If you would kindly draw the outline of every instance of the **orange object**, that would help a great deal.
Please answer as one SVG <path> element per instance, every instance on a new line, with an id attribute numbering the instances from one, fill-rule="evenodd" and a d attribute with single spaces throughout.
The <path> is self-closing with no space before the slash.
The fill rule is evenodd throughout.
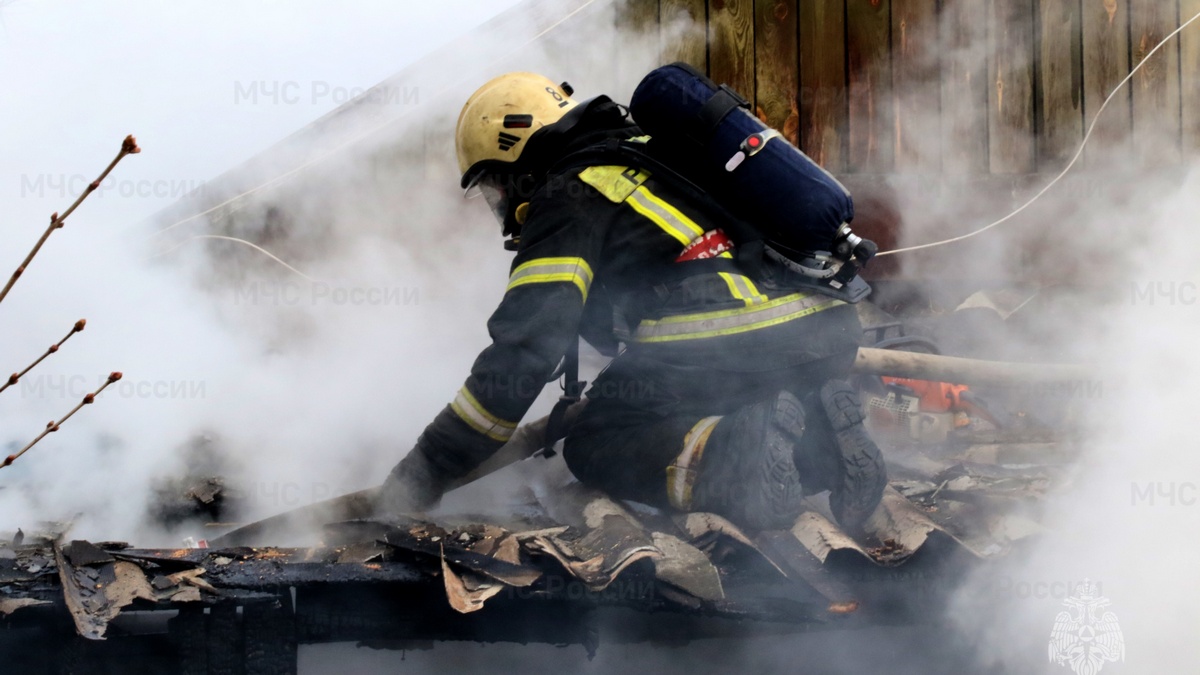
<path id="1" fill-rule="evenodd" d="M 986 410 L 970 402 L 970 390 L 968 385 L 905 378 L 881 377 L 885 385 L 902 387 L 912 391 L 919 399 L 921 412 L 937 413 L 952 412 L 974 415 L 995 423 L 994 417 Z"/>
<path id="2" fill-rule="evenodd" d="M 912 390 L 920 400 L 921 410 L 925 412 L 948 412 L 962 409 L 964 404 L 961 400 L 961 393 L 968 390 L 968 385 L 959 385 L 943 382 L 890 377 L 881 378 L 886 385 L 897 385 Z"/>

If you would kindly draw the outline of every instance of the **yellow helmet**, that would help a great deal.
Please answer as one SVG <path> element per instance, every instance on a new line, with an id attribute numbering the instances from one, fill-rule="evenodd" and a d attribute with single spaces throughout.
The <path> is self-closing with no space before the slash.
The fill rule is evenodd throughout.
<path id="1" fill-rule="evenodd" d="M 490 168 L 501 168 L 515 163 L 520 157 L 530 137 L 538 130 L 559 120 L 579 104 L 572 99 L 569 85 L 559 85 L 544 76 L 525 72 L 513 72 L 498 77 L 485 84 L 472 95 L 462 110 L 456 127 L 456 149 L 464 188 L 469 186 L 478 175 Z"/>

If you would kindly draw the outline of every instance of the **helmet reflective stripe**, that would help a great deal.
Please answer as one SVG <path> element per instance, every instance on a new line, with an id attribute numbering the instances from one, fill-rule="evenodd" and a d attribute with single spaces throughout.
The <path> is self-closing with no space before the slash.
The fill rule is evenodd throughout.
<path id="1" fill-rule="evenodd" d="M 503 75 L 491 80 L 473 94 L 462 109 L 456 128 L 456 149 L 464 186 L 489 163 L 501 165 L 515 163 L 520 157 L 530 137 L 541 128 L 559 121 L 567 112 L 578 105 L 561 86 L 543 76 L 531 73 L 515 72 Z"/>

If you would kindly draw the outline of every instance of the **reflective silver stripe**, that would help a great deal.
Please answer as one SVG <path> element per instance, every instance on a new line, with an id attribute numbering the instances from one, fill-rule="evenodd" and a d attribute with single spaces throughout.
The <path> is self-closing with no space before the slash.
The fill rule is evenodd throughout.
<path id="1" fill-rule="evenodd" d="M 781 324 L 840 305 L 845 303 L 817 294 L 796 293 L 765 303 L 738 309 L 699 314 L 674 316 L 657 321 L 642 321 L 633 337 L 635 342 L 644 343 L 665 342 L 713 337 L 742 333 Z"/>
<path id="2" fill-rule="evenodd" d="M 626 203 L 630 204 L 634 209 L 652 221 L 662 229 L 685 246 L 704 234 L 703 229 L 677 209 L 653 194 L 644 186 L 640 186 L 626 199 Z"/>
<path id="3" fill-rule="evenodd" d="M 742 300 L 748 305 L 760 304 L 767 302 L 767 297 L 761 294 L 754 283 L 747 277 L 742 275 L 722 272 L 720 275 L 726 282 L 729 287 L 734 298 Z"/>
<path id="4" fill-rule="evenodd" d="M 451 405 L 455 413 L 469 426 L 478 432 L 498 441 L 507 441 L 511 438 L 517 427 L 516 423 L 503 420 L 493 415 L 483 408 L 464 386 L 458 393 Z"/>
<path id="5" fill-rule="evenodd" d="M 593 271 L 583 258 L 558 257 L 535 259 L 518 266 L 510 276 L 508 290 L 525 284 L 565 282 L 575 284 L 579 289 L 585 302 L 593 279 Z"/>
<path id="6" fill-rule="evenodd" d="M 558 275 L 579 276 L 589 287 L 592 279 L 590 270 L 575 263 L 566 264 L 541 264 L 516 271 L 510 278 L 510 286 L 521 280 L 542 275 Z"/>

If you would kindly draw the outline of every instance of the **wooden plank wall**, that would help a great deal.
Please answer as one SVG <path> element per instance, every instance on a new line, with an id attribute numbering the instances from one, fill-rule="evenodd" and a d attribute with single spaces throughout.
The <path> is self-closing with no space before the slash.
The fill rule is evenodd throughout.
<path id="1" fill-rule="evenodd" d="M 799 7 L 799 86 L 801 93 L 799 104 L 801 125 L 800 136 L 801 148 L 815 160 L 831 171 L 839 173 L 846 169 L 846 132 L 849 110 L 847 97 L 846 48 L 844 41 L 823 41 L 822 36 L 827 34 L 844 35 L 845 29 L 844 0 L 804 0 Z M 767 78 L 787 79 L 793 76 L 787 70 L 781 73 L 765 74 Z"/>
<path id="2" fill-rule="evenodd" d="M 830 170 L 840 175 L 1024 176 L 1056 173 L 1073 157 L 1106 97 L 1157 42 L 1200 10 L 1200 0 L 618 0 L 622 30 L 634 26 L 661 37 L 662 61 L 686 60 L 754 101 L 758 114 Z M 1200 26 L 1199 22 L 1157 53 L 1109 105 L 1097 127 L 1086 163 L 1110 162 L 1112 149 L 1146 162 L 1177 163 L 1200 152 Z"/>
<path id="3" fill-rule="evenodd" d="M 1193 157 L 1200 153 L 1200 34 L 1195 23 L 1181 34 L 1181 70 L 1183 151 L 1187 157 Z M 1200 13 L 1200 0 L 1180 0 L 1180 21 L 1186 21 Z"/>
<path id="4" fill-rule="evenodd" d="M 1097 122 L 1097 116 L 1106 99 L 1132 68 L 1130 49 L 1130 15 L 1128 2 L 1120 3 L 1109 0 L 1082 0 L 1083 8 L 1084 106 L 1084 123 L 1089 129 L 1095 124 L 1093 133 L 1098 145 L 1095 152 L 1089 147 L 1087 154 L 1087 165 L 1096 169 L 1105 160 L 1105 148 L 1128 153 L 1132 148 L 1131 97 L 1125 92 L 1113 100 L 1104 111 L 1104 115 Z"/>

